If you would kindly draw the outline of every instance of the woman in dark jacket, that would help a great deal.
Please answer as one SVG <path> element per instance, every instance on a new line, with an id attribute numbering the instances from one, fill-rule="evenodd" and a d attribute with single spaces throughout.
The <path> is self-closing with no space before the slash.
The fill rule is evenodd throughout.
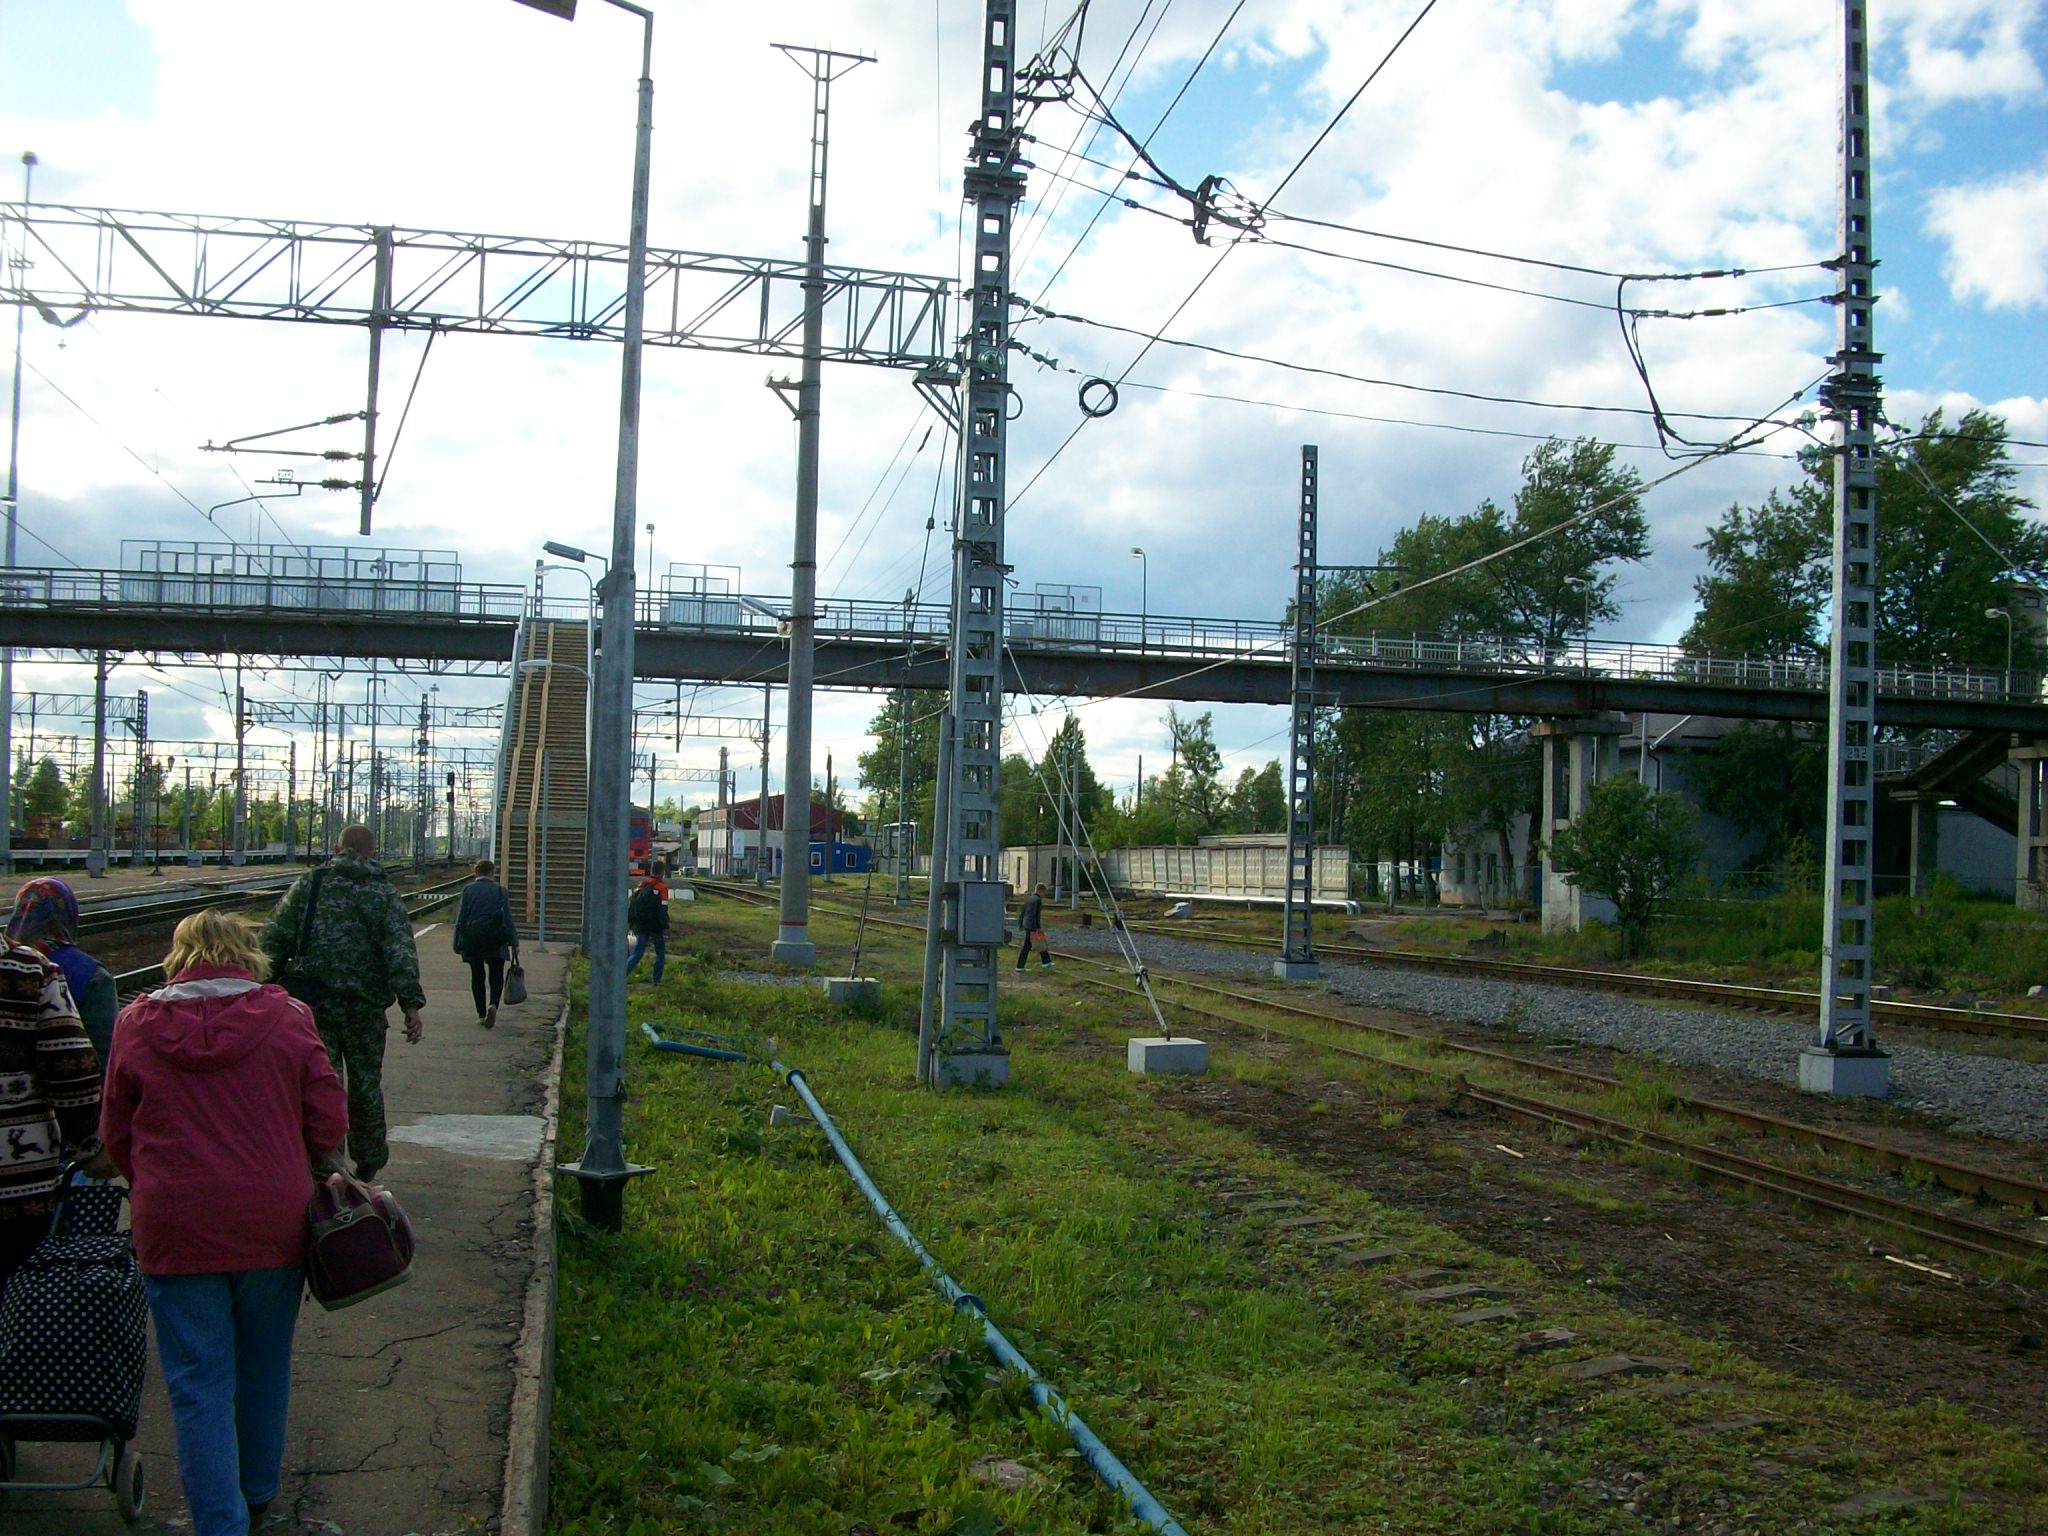
<path id="1" fill-rule="evenodd" d="M 481 1027 L 493 1028 L 502 997 L 506 962 L 516 954 L 516 934 L 508 894 L 494 878 L 494 863 L 484 858 L 473 865 L 473 881 L 463 889 L 453 925 L 453 948 L 470 966 L 472 993 Z"/>
<path id="2" fill-rule="evenodd" d="M 41 952 L 62 971 L 80 1020 L 104 1070 L 109 1054 L 118 1001 L 116 983 L 107 969 L 76 944 L 80 915 L 75 893 L 66 881 L 53 877 L 40 877 L 26 882 L 17 893 L 6 936 Z"/>

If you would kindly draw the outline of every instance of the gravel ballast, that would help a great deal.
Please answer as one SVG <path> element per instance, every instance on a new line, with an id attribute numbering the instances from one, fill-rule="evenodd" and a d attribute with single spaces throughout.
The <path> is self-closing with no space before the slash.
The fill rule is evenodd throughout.
<path id="1" fill-rule="evenodd" d="M 1679 1063 L 1711 1067 L 1796 1087 L 1799 1048 L 1814 1038 L 1813 1027 L 1793 1020 L 1662 1004 L 1583 990 L 1336 963 L 1320 961 L 1321 986 L 1353 1002 L 1494 1027 L 1509 1027 L 1532 1037 L 1561 1037 Z M 2048 1141 L 2048 1065 L 1881 1040 L 1891 1057 L 1891 1104 L 1934 1117 L 1954 1130 L 2020 1141 Z M 1237 979 L 1270 979 L 1272 956 L 1147 934 L 1133 936 L 1147 965 Z M 1068 928 L 1057 936 L 1061 947 L 1114 953 L 1115 935 L 1099 928 Z"/>

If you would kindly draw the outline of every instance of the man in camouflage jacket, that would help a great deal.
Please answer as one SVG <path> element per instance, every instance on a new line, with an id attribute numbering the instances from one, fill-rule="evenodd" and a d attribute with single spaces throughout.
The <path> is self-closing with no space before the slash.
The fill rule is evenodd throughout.
<path id="1" fill-rule="evenodd" d="M 418 1043 L 423 1029 L 420 1012 L 425 1000 L 411 925 L 400 898 L 375 859 L 375 842 L 368 828 L 358 825 L 343 830 L 334 857 L 322 868 L 299 878 L 270 918 L 262 939 L 275 976 L 289 968 L 320 982 L 325 994 L 312 1004 L 318 1030 L 337 1074 L 343 1078 L 348 1100 L 348 1145 L 359 1178 L 370 1179 L 389 1161 L 381 1078 L 387 1026 L 385 1012 L 394 999 L 402 1009 L 407 1042 Z M 302 952 L 300 934 L 309 900 L 314 905 Z"/>

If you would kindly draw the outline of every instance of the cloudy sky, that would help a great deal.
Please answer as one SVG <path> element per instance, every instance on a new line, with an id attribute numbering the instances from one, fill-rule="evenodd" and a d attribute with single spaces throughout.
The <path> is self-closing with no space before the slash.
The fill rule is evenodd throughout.
<path id="1" fill-rule="evenodd" d="M 1276 619 L 1288 596 L 1299 446 L 1321 447 L 1324 560 L 1368 561 L 1413 517 L 1512 495 L 1520 461 L 1545 434 L 1605 436 L 1648 477 L 1667 471 L 1613 315 L 1614 273 L 1746 268 L 1756 276 L 1632 285 L 1631 305 L 1747 314 L 1643 324 L 1644 358 L 1667 410 L 1743 419 L 1777 411 L 1821 374 L 1834 334 L 1820 261 L 1834 253 L 1839 7 L 1765 0 L 1438 0 L 1326 138 L 1316 141 L 1424 7 L 1418 0 L 1099 0 L 1075 29 L 1068 0 L 1024 0 L 1022 43 L 1078 42 L 1079 99 L 1033 112 L 1030 193 L 1018 219 L 1017 291 L 1050 315 L 1019 326 L 1008 551 L 1019 585 L 1094 585 L 1111 612 L 1147 603 L 1152 613 Z M 0 0 L 0 187 L 19 197 L 19 151 L 35 151 L 37 201 L 609 241 L 626 236 L 639 23 L 595 0 L 570 24 L 504 0 Z M 768 8 L 648 0 L 656 14 L 652 244 L 693 251 L 800 257 L 811 87 L 775 42 L 872 54 L 834 89 L 829 220 L 833 261 L 952 278 L 961 267 L 960 166 L 977 97 L 978 4 L 795 0 Z M 2029 443 L 2048 442 L 2048 9 L 2038 0 L 1876 0 L 1878 337 L 1891 418 L 1989 404 Z M 113 565 L 122 539 L 350 543 L 357 511 L 341 494 L 205 513 L 269 471 L 197 446 L 360 407 L 366 348 L 357 329 L 100 313 L 62 333 L 28 319 L 21 440 L 21 563 Z M 619 356 L 609 345 L 453 335 L 420 367 L 423 337 L 400 333 L 385 345 L 385 420 L 419 382 L 377 513 L 376 543 L 458 552 L 466 580 L 521 582 L 546 538 L 607 547 Z M 656 560 L 738 567 L 746 591 L 787 593 L 796 437 L 762 359 L 669 349 L 649 353 L 640 500 Z M 909 586 L 944 595 L 945 439 L 900 371 L 838 366 L 825 376 L 820 588 L 829 596 L 899 601 Z M 1686 624 L 1702 529 L 1728 505 L 1789 481 L 1791 439 L 1711 464 L 1652 495 L 1653 559 L 1625 579 L 1613 638 L 1670 639 Z M 1125 700 L 1082 708 L 1097 771 L 1119 786 L 1165 760 L 1164 706 Z M 215 671 L 121 672 L 115 689 L 157 688 L 157 734 L 202 734 L 225 725 Z M 1273 211 L 1258 242 L 1197 244 L 1178 193 L 1212 176 Z M 1230 770 L 1285 751 L 1282 713 L 1243 706 L 1216 712 Z M 845 774 L 876 701 L 850 694 L 820 699 L 816 746 Z M 1078 430 L 1080 380 L 1130 371 L 1117 411 Z M 1158 169 L 1131 180 L 1132 145 L 1083 109 L 1098 95 Z M 2048 448 L 2016 447 L 2028 495 L 2048 501 Z M 1045 700 L 1011 735 L 1034 755 L 1062 707 Z M 754 713 L 759 695 L 702 690 L 698 713 Z M 78 689 L 83 675 L 38 665 L 19 684 Z M 684 742 L 682 763 L 716 762 L 717 742 Z M 492 689 L 451 681 L 442 700 L 487 699 Z M 279 697 L 312 684 L 280 673 L 264 685 Z"/>

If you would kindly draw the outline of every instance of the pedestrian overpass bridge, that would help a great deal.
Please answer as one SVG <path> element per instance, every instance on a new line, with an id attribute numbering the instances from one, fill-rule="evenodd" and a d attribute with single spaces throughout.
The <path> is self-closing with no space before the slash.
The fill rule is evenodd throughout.
<path id="1" fill-rule="evenodd" d="M 583 620 L 586 603 L 537 598 L 530 586 L 473 582 L 14 568 L 0 593 L 0 644 L 57 657 L 107 650 L 160 655 L 384 659 L 452 670 L 509 671 L 522 619 Z M 1483 635 L 1444 638 L 1378 633 L 1322 636 L 1316 667 L 1318 704 L 1561 717 L 1647 711 L 1795 722 L 1826 720 L 1825 667 L 1815 663 L 1689 653 L 1676 646 L 1586 639 L 1541 650 Z M 1006 689 L 1050 697 L 1138 696 L 1178 702 L 1287 704 L 1290 693 L 1290 627 L 1278 621 L 1080 612 L 1037 605 L 1028 595 L 1006 612 Z M 634 663 L 641 681 L 774 685 L 785 680 L 787 599 L 662 588 L 639 596 Z M 825 688 L 942 690 L 947 684 L 947 612 L 943 605 L 823 599 L 816 619 L 816 679 Z M 1926 668 L 1892 662 L 1877 673 L 1877 721 L 1893 728 L 2011 732 L 2048 740 L 2048 709 L 2034 680 L 1989 669 Z"/>

